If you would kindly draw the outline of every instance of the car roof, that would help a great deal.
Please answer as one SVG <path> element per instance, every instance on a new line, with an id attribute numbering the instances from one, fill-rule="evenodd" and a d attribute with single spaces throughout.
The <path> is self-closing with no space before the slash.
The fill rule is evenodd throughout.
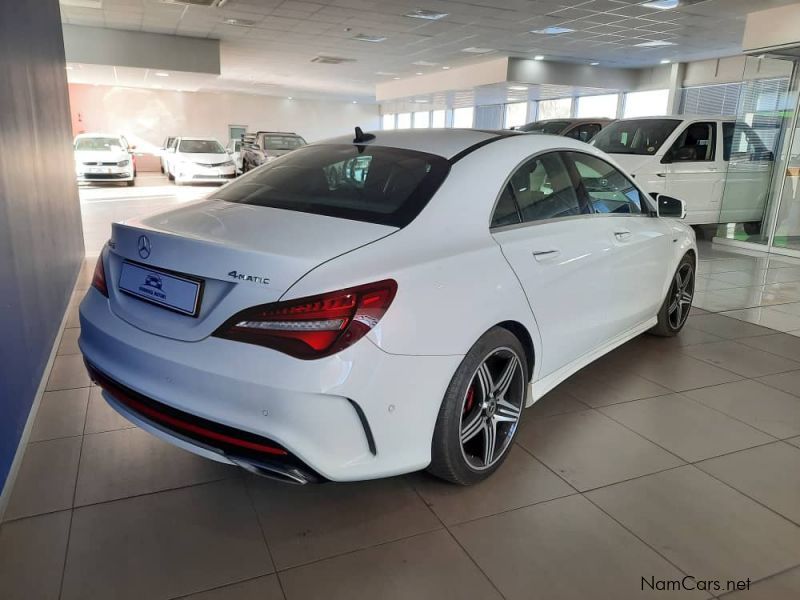
<path id="1" fill-rule="evenodd" d="M 403 149 L 434 154 L 451 159 L 480 145 L 511 136 L 526 135 L 525 133 L 508 130 L 492 130 L 448 128 L 446 129 L 436 129 L 396 130 L 365 132 L 365 140 L 362 145 L 373 145 Z M 354 144 L 354 133 L 348 135 L 329 139 L 317 144 Z"/>
<path id="2" fill-rule="evenodd" d="M 82 138 L 100 138 L 104 137 L 111 138 L 119 138 L 124 137 L 120 134 L 99 132 L 95 133 L 91 132 L 89 133 L 84 133 L 78 134 L 75 138 L 76 140 Z"/>
<path id="3" fill-rule="evenodd" d="M 693 121 L 735 121 L 737 117 L 733 116 L 709 115 L 700 114 L 696 115 L 659 115 L 647 116 L 633 117 L 618 119 L 621 121 L 648 120 L 660 119 L 667 120 L 678 120 L 682 122 Z"/>
<path id="4" fill-rule="evenodd" d="M 211 137 L 190 137 L 178 136 L 176 139 L 191 141 L 214 141 L 218 142 L 219 141 L 215 138 Z"/>

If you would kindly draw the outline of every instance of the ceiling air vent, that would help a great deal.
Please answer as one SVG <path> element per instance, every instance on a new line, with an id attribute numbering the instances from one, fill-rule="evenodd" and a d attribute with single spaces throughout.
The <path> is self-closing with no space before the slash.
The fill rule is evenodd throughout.
<path id="1" fill-rule="evenodd" d="M 222 7 L 229 0 L 161 0 L 161 2 L 166 4 L 199 6 L 211 8 L 215 8 Z"/>
<path id="2" fill-rule="evenodd" d="M 355 59 L 338 57 L 332 56 L 319 55 L 313 58 L 309 61 L 313 63 L 326 64 L 339 64 L 351 62 L 355 62 Z"/>

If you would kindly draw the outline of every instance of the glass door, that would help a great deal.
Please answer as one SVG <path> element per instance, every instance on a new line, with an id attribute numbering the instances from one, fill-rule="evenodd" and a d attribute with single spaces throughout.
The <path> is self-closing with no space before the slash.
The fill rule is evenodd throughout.
<path id="1" fill-rule="evenodd" d="M 796 105 L 792 122 L 786 136 L 785 149 L 786 156 L 785 165 L 780 182 L 780 202 L 775 219 L 775 225 L 773 234 L 772 245 L 777 248 L 800 252 L 800 121 L 798 117 L 798 106 Z M 800 87 L 800 64 L 795 65 L 795 87 Z"/>

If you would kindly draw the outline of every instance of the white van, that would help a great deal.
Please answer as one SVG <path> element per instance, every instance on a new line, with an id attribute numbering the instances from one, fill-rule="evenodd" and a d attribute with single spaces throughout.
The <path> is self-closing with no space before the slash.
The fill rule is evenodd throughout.
<path id="1" fill-rule="evenodd" d="M 755 233 L 763 218 L 774 156 L 753 128 L 731 117 L 670 116 L 621 119 L 604 128 L 590 143 L 609 154 L 649 192 L 666 194 L 684 200 L 687 210 L 686 221 L 691 224 L 744 223 L 746 231 Z"/>

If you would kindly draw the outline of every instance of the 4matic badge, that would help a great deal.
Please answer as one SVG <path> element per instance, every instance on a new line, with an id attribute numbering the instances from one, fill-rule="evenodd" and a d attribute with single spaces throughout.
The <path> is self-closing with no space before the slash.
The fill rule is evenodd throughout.
<path id="1" fill-rule="evenodd" d="M 265 285 L 269 285 L 270 281 L 268 277 L 249 275 L 234 270 L 230 272 L 229 271 L 228 276 L 234 279 L 241 281 L 246 281 L 260 284 Z"/>

